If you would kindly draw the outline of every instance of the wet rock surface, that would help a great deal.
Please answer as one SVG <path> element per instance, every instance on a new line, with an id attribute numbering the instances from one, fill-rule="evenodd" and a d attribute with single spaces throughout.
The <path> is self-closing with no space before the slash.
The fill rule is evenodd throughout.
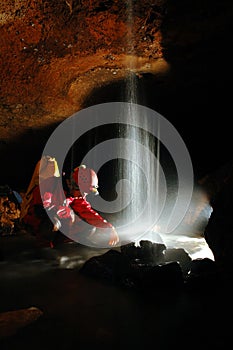
<path id="1" fill-rule="evenodd" d="M 165 244 L 153 243 L 143 239 L 137 247 L 133 242 L 121 247 L 121 251 L 110 250 L 105 253 L 98 256 L 94 256 L 87 260 L 80 269 L 80 273 L 112 285 L 140 290 L 167 289 L 173 288 L 173 290 L 181 288 L 188 288 L 193 285 L 201 287 L 201 285 L 206 286 L 210 281 L 214 283 L 219 280 L 220 276 L 216 263 L 212 260 L 208 258 L 191 259 L 187 252 L 182 248 L 166 248 Z M 231 274 L 227 276 L 231 279 Z"/>
<path id="2" fill-rule="evenodd" d="M 2 338 L 9 337 L 15 335 L 18 331 L 18 330 L 27 326 L 34 322 L 43 314 L 41 310 L 36 307 L 30 307 L 26 309 L 15 310 L 6 312 L 4 312 L 0 313 L 0 339 Z"/>

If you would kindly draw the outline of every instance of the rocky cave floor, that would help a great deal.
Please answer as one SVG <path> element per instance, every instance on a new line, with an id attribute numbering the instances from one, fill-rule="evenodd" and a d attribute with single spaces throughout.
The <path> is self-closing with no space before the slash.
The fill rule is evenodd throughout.
<path id="1" fill-rule="evenodd" d="M 187 260 L 187 255 L 177 262 L 175 256 L 168 258 L 166 263 L 156 265 L 152 263 L 153 257 L 159 260 L 159 248 L 147 241 L 137 249 L 134 244 L 127 245 L 123 248 L 103 249 L 88 247 L 74 242 L 63 244 L 54 248 L 39 248 L 34 237 L 23 230 L 13 236 L 0 236 L 0 271 L 0 310 L 0 345 L 2 350 L 19 348 L 30 349 L 70 349 L 74 347 L 80 349 L 97 347 L 114 349 L 125 348 L 144 348 L 152 345 L 157 349 L 170 349 L 175 343 L 178 348 L 220 349 L 231 341 L 232 324 L 228 316 L 232 311 L 232 291 L 230 274 L 225 275 L 216 270 L 214 261 L 207 259 L 192 260 Z M 11 311 L 27 310 L 33 306 L 42 313 L 33 322 L 25 321 L 20 315 L 15 318 L 1 318 L 1 316 Z M 192 273 L 188 272 L 192 266 Z"/>

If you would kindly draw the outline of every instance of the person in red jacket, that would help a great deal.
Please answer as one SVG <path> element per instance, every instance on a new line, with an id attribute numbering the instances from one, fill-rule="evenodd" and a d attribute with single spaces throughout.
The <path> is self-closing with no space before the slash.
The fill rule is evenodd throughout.
<path id="1" fill-rule="evenodd" d="M 32 235 L 36 237 L 38 245 L 42 247 L 53 246 L 53 240 L 59 236 L 59 239 L 65 241 L 67 237 L 57 232 L 58 221 L 57 211 L 59 207 L 59 210 L 66 196 L 60 183 L 60 174 L 57 162 L 55 158 L 48 156 L 43 156 L 37 163 L 27 190 L 23 198 L 21 208 L 20 219 L 21 225 L 27 229 Z M 47 214 L 49 212 L 53 215 L 49 217 Z"/>
<path id="2" fill-rule="evenodd" d="M 91 205 L 87 200 L 87 195 L 91 194 L 98 195 L 98 177 L 94 170 L 83 165 L 81 165 L 72 171 L 70 185 L 70 196 L 66 198 L 66 207 L 62 206 L 58 209 L 57 214 L 61 221 L 61 225 L 64 225 L 64 220 L 68 219 L 69 223 L 68 228 L 69 232 L 69 236 L 73 239 L 81 242 L 90 240 L 90 244 L 94 235 L 98 236 L 98 233 L 105 233 L 109 235 L 108 242 L 109 246 L 115 246 L 119 241 L 118 233 L 113 225 L 105 219 L 91 207 Z M 72 211 L 69 211 L 71 207 Z"/>
<path id="3" fill-rule="evenodd" d="M 90 204 L 86 199 L 88 194 L 98 194 L 98 179 L 94 170 L 82 165 L 73 170 L 70 183 L 70 193 L 63 189 L 59 171 L 56 159 L 50 156 L 43 156 L 36 166 L 30 183 L 24 198 L 21 213 L 21 220 L 36 238 L 40 246 L 48 246 L 53 247 L 61 243 L 73 241 L 83 243 L 88 245 L 92 245 L 93 235 L 100 232 L 108 235 L 108 245 L 113 246 L 119 242 L 119 238 L 114 226 L 93 209 Z"/>

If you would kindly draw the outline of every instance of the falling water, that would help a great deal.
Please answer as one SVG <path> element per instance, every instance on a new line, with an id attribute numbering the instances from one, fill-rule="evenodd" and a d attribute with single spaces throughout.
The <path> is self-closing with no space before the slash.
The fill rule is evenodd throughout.
<path id="1" fill-rule="evenodd" d="M 152 231 L 152 226 L 159 214 L 159 190 L 160 172 L 159 163 L 160 143 L 159 138 L 155 141 L 148 132 L 136 127 L 138 118 L 142 117 L 139 112 L 134 97 L 136 97 L 136 85 L 131 77 L 127 84 L 128 93 L 130 93 L 128 103 L 128 108 L 124 111 L 127 122 L 124 126 L 124 139 L 130 140 L 132 144 L 122 144 L 124 157 L 125 161 L 119 161 L 119 169 L 120 177 L 128 180 L 123 183 L 122 194 L 127 194 L 131 200 L 129 205 L 122 211 L 122 218 L 127 228 L 127 232 L 136 240 L 143 237 L 148 232 L 148 228 Z"/>
<path id="2" fill-rule="evenodd" d="M 128 76 L 126 80 L 126 85 L 125 98 L 128 103 L 128 109 L 124 110 L 126 122 L 123 129 L 119 126 L 119 136 L 125 139 L 132 140 L 133 144 L 129 146 L 122 145 L 124 148 L 121 153 L 124 154 L 125 163 L 120 159 L 118 172 L 121 179 L 127 179 L 127 181 L 123 182 L 121 192 L 123 196 L 127 194 L 130 198 L 130 204 L 122 211 L 121 220 L 122 227 L 121 231 L 126 240 L 132 238 L 136 241 L 143 238 L 148 232 L 148 226 L 152 233 L 152 223 L 154 223 L 159 213 L 158 206 L 159 181 L 160 177 L 159 170 L 159 157 L 160 149 L 159 132 L 156 143 L 152 138 L 150 134 L 146 131 L 147 127 L 143 130 L 135 126 L 138 120 L 143 117 L 139 111 L 138 106 L 136 66 L 136 54 L 134 44 L 134 33 L 133 29 L 134 25 L 133 1 L 127 1 L 128 9 L 128 35 L 126 44 L 128 53 Z M 159 235 L 155 240 L 155 231 L 152 237 L 154 241 L 161 241 Z"/>

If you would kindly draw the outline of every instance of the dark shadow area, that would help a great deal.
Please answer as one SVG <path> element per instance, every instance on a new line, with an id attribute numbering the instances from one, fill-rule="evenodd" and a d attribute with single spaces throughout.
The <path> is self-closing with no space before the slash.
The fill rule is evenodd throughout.
<path id="1" fill-rule="evenodd" d="M 14 140 L 8 143 L 0 143 L 0 162 L 2 170 L 0 176 L 0 181 L 1 185 L 7 184 L 13 189 L 21 190 L 25 190 L 29 184 L 36 164 L 41 157 L 44 148 L 48 139 L 52 133 L 59 124 L 55 123 L 43 128 L 38 129 L 30 128 L 24 133 L 20 136 L 15 138 Z"/>
<path id="2" fill-rule="evenodd" d="M 225 164 L 232 158 L 230 142 L 231 138 L 231 132 L 229 128 L 229 114 L 232 108 L 231 95 L 231 87 L 233 75 L 232 58 L 232 38 L 233 24 L 232 20 L 233 6 L 231 1 L 225 0 L 220 3 L 215 1 L 206 0 L 202 1 L 180 1 L 176 2 L 166 1 L 166 11 L 162 26 L 162 44 L 164 57 L 170 65 L 170 82 L 174 95 L 174 103 L 169 114 L 175 113 L 176 117 L 182 121 L 184 133 L 184 140 L 190 151 L 195 168 L 200 175 L 210 172 Z"/>

